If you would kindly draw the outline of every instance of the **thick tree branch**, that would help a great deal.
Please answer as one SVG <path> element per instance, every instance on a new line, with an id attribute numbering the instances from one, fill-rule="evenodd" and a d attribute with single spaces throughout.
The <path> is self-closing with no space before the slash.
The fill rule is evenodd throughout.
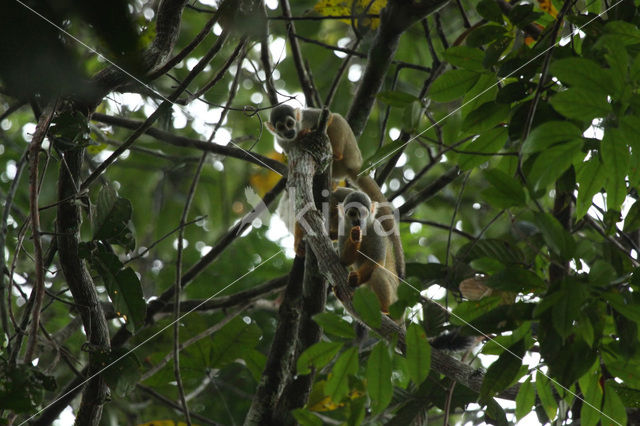
<path id="1" fill-rule="evenodd" d="M 110 349 L 109 334 L 105 317 L 92 279 L 84 263 L 79 254 L 81 215 L 79 206 L 73 198 L 77 193 L 83 150 L 75 149 L 63 153 L 58 182 L 58 200 L 67 200 L 58 204 L 57 215 L 57 242 L 61 267 L 76 304 L 81 307 L 80 311 L 89 345 L 89 362 L 87 375 L 91 376 L 97 373 L 102 367 L 102 358 L 98 353 L 107 353 Z M 102 376 L 98 375 L 88 381 L 85 387 L 81 403 L 76 416 L 76 425 L 98 425 L 102 414 L 102 408 L 107 396 L 107 387 Z"/>
<path id="2" fill-rule="evenodd" d="M 178 147 L 193 148 L 211 153 L 240 159 L 250 162 L 254 164 L 274 170 L 282 175 L 286 175 L 287 167 L 280 162 L 261 155 L 256 153 L 251 153 L 245 150 L 231 146 L 224 146 L 199 140 L 177 135 L 151 127 L 146 129 L 145 133 L 157 139 Z M 91 119 L 107 124 L 121 127 L 129 129 L 137 129 L 142 123 L 141 121 L 106 115 L 98 113 L 94 113 Z"/>
<path id="3" fill-rule="evenodd" d="M 404 0 L 389 0 L 387 6 L 382 10 L 379 28 L 369 52 L 367 63 L 362 79 L 347 115 L 347 119 L 357 138 L 361 135 L 365 127 L 375 100 L 397 49 L 400 37 L 405 30 L 415 23 L 444 5 L 449 0 L 428 0 L 420 2 L 408 2 Z"/>

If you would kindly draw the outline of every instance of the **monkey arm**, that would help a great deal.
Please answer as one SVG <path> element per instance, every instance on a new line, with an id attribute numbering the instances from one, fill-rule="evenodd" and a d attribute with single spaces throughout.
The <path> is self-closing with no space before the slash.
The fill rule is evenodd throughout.
<path id="1" fill-rule="evenodd" d="M 350 265 L 354 263 L 357 258 L 358 252 L 360 248 L 362 240 L 362 235 L 361 230 L 359 226 L 354 226 L 351 230 L 348 238 L 345 238 L 344 243 L 341 249 L 340 256 L 340 260 L 343 265 Z"/>

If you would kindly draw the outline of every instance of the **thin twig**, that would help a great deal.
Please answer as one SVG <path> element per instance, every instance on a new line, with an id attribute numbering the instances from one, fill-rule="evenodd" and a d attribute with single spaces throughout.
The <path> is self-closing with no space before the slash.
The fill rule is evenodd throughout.
<path id="1" fill-rule="evenodd" d="M 24 360 L 25 364 L 30 364 L 31 360 L 36 356 L 36 346 L 39 327 L 40 313 L 44 296 L 44 274 L 43 259 L 40 229 L 40 219 L 38 207 L 39 188 L 38 171 L 39 154 L 42 143 L 52 121 L 56 109 L 57 99 L 49 103 L 39 118 L 37 127 L 30 144 L 29 151 L 30 175 L 29 173 L 30 203 L 31 220 L 35 262 L 35 280 L 33 292 L 35 292 L 34 305 L 32 313 L 31 329 L 29 335 Z"/>
<path id="2" fill-rule="evenodd" d="M 157 392 L 151 388 L 143 385 L 137 384 L 136 387 L 146 393 L 160 401 L 165 404 L 179 411 L 184 411 L 181 405 L 176 403 L 170 399 Z M 193 413 L 192 416 L 199 421 L 203 422 L 205 424 L 216 426 L 222 426 L 222 424 L 216 422 L 203 416 Z"/>

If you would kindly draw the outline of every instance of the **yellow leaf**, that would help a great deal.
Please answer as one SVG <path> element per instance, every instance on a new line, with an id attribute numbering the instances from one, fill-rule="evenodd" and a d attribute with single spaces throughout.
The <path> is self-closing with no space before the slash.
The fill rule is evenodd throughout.
<path id="1" fill-rule="evenodd" d="M 343 406 L 345 404 L 341 403 L 337 404 L 333 402 L 329 396 L 325 397 L 308 408 L 311 411 L 319 412 L 328 411 L 332 411 L 337 409 Z"/>
<path id="2" fill-rule="evenodd" d="M 552 4 L 551 0 L 538 0 L 539 8 L 553 17 L 556 18 L 558 13 L 557 9 Z"/>
<path id="3" fill-rule="evenodd" d="M 323 16 L 357 16 L 358 14 L 379 15 L 380 11 L 386 6 L 388 0 L 375 0 L 372 4 L 370 0 L 357 0 L 353 14 L 351 7 L 354 1 L 348 0 L 320 0 L 313 8 L 316 12 Z M 355 19 L 355 25 L 358 27 L 368 27 L 375 30 L 379 25 L 379 18 L 363 18 L 361 23 L 359 19 Z M 351 19 L 340 19 L 340 21 L 351 25 Z"/>
<path id="4" fill-rule="evenodd" d="M 274 187 L 281 177 L 279 174 L 267 169 L 260 168 L 250 175 L 249 182 L 252 187 L 259 196 L 263 196 Z M 273 151 L 266 157 L 284 162 L 285 156 L 282 154 Z"/>

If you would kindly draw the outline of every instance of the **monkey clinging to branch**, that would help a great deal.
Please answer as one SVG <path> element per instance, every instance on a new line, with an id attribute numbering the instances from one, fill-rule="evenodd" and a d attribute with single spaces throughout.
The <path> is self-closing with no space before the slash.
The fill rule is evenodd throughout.
<path id="1" fill-rule="evenodd" d="M 395 260 L 389 235 L 387 236 L 379 219 L 375 217 L 377 203 L 372 201 L 364 192 L 354 191 L 347 196 L 339 207 L 340 221 L 340 227 L 338 249 L 340 260 L 346 266 L 354 265 L 356 269 L 350 272 L 348 279 L 349 284 L 354 287 L 364 284 L 368 285 L 377 295 L 383 312 L 387 313 L 390 305 L 397 300 L 397 294 L 398 280 Z"/>
<path id="2" fill-rule="evenodd" d="M 339 113 L 331 113 L 329 119 L 326 131 L 330 141 L 333 153 L 332 178 L 338 180 L 345 178 L 378 203 L 379 219 L 391 239 L 397 272 L 400 277 L 404 277 L 405 267 L 403 251 L 398 229 L 396 225 L 390 204 L 385 198 L 376 182 L 367 174 L 359 175 L 363 160 L 353 131 L 345 119 Z M 269 122 L 264 123 L 267 127 L 276 137 L 278 142 L 286 152 L 289 146 L 316 126 L 322 110 L 309 108 L 303 109 L 295 109 L 287 105 L 280 105 L 272 109 Z"/>

